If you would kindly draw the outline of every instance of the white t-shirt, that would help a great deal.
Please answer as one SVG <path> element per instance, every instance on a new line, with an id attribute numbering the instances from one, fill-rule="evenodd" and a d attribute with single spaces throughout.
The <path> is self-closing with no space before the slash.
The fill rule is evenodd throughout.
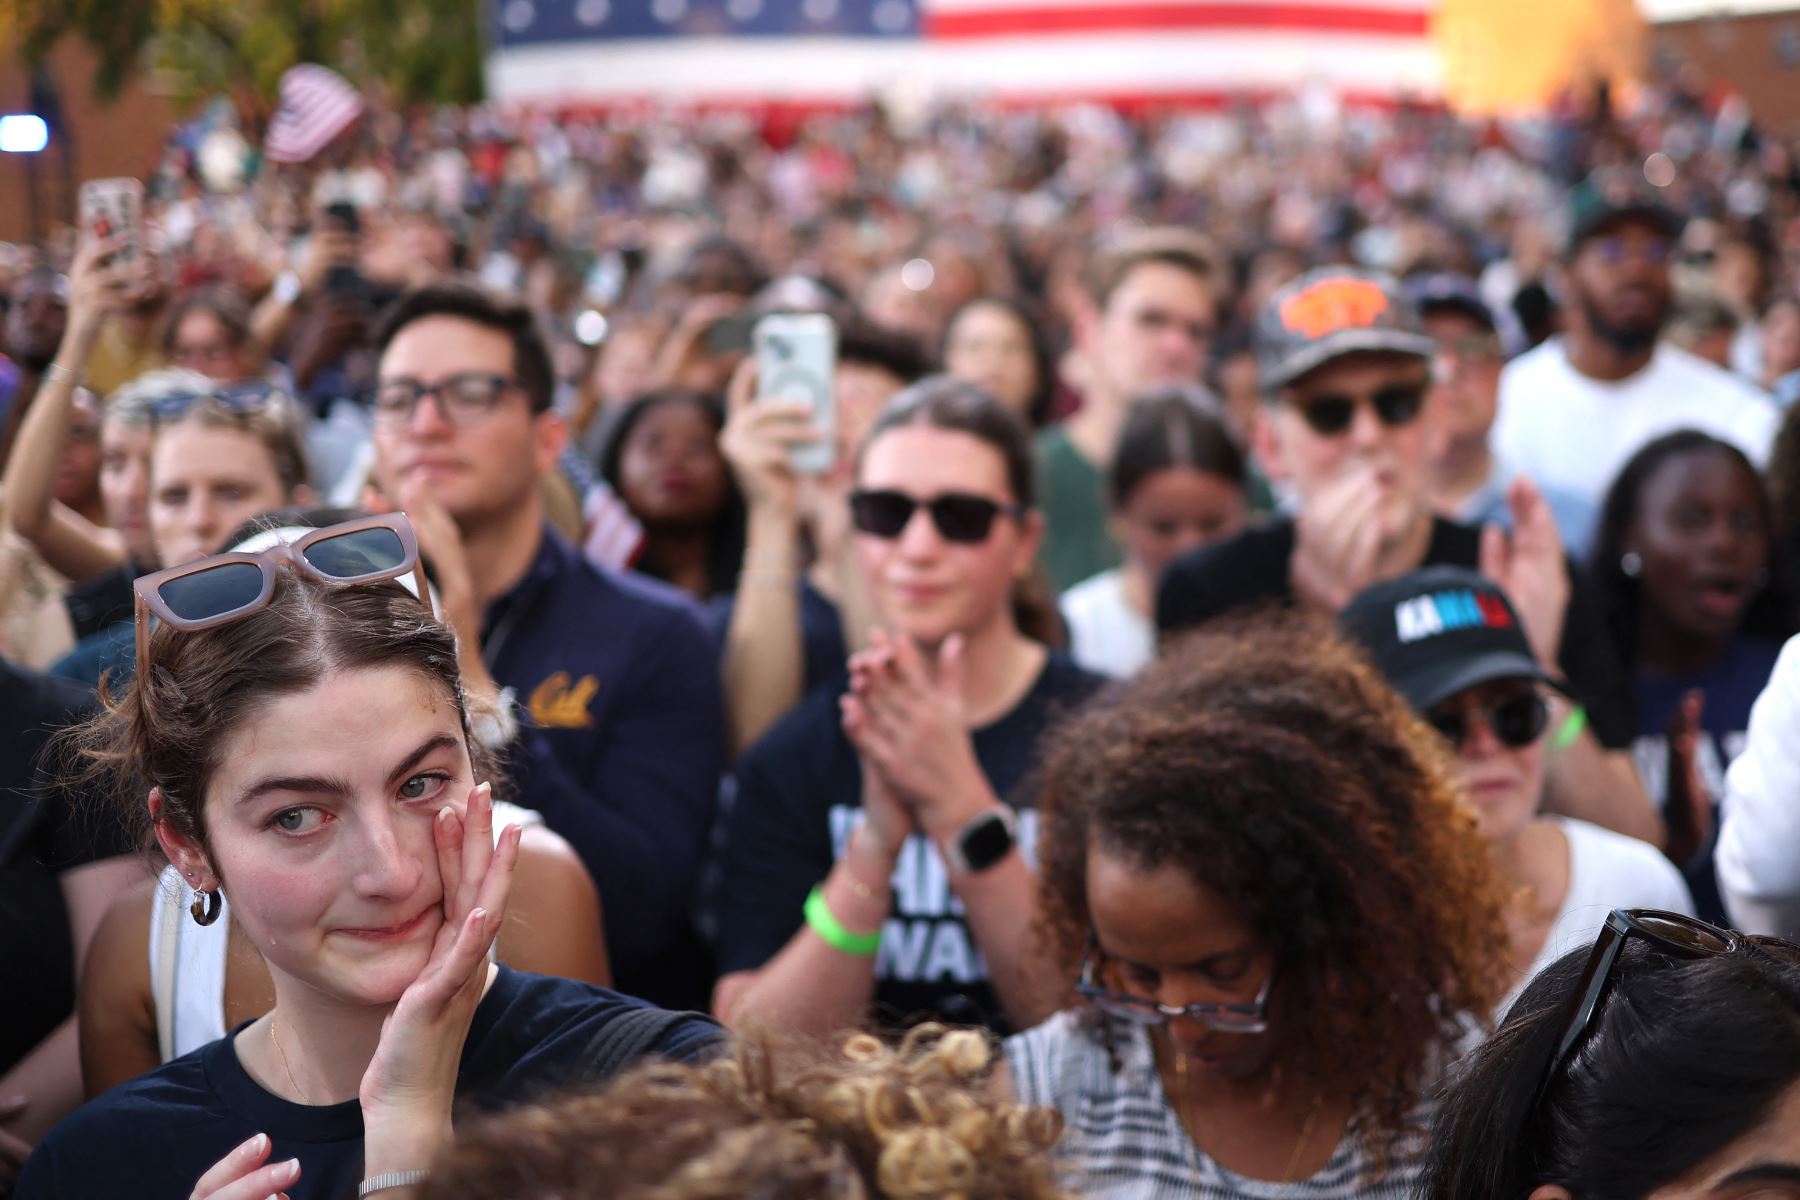
<path id="1" fill-rule="evenodd" d="M 1497 419 L 1491 436 L 1496 453 L 1541 486 L 1577 498 L 1576 508 L 1557 514 L 1564 542 L 1576 553 L 1589 545 L 1593 522 L 1605 493 L 1633 453 L 1659 436 L 1684 428 L 1695 428 L 1738 446 L 1759 466 L 1766 462 L 1780 416 L 1767 394 L 1701 358 L 1670 344 L 1659 344 L 1648 366 L 1618 383 L 1591 379 L 1573 369 L 1560 336 L 1509 362 L 1501 376 Z"/>
<path id="2" fill-rule="evenodd" d="M 1152 659 L 1155 649 L 1154 622 L 1132 609 L 1125 596 L 1122 570 L 1115 568 L 1090 577 L 1066 591 L 1058 603 L 1069 631 L 1071 656 L 1081 668 L 1116 679 L 1130 678 Z"/>
<path id="3" fill-rule="evenodd" d="M 1694 915 L 1694 905 L 1688 888 L 1679 870 L 1657 849 L 1644 842 L 1577 819 L 1551 817 L 1564 832 L 1569 848 L 1569 880 L 1567 892 L 1539 952 L 1526 975 L 1517 981 L 1497 1011 L 1501 1018 L 1532 977 L 1570 951 L 1592 946 L 1612 909 L 1649 908 Z"/>

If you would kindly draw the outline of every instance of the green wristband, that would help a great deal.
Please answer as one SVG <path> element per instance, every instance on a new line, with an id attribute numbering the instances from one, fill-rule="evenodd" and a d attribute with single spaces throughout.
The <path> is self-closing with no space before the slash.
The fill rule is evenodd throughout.
<path id="1" fill-rule="evenodd" d="M 1587 714 L 1584 707 L 1577 705 L 1569 713 L 1553 737 L 1552 744 L 1553 749 L 1559 751 L 1565 750 L 1576 741 L 1587 726 Z"/>
<path id="2" fill-rule="evenodd" d="M 804 909 L 806 924 L 827 944 L 842 952 L 861 957 L 872 957 L 878 953 L 882 938 L 881 930 L 865 934 L 857 934 L 844 927 L 830 910 L 822 885 L 815 886 L 808 897 Z"/>

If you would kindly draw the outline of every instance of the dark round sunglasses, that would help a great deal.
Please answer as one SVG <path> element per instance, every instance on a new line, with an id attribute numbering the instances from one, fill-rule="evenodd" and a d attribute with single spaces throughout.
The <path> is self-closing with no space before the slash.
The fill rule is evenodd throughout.
<path id="1" fill-rule="evenodd" d="M 1422 411 L 1426 397 L 1426 387 L 1408 384 L 1384 387 L 1364 396 L 1341 394 L 1326 394 L 1309 397 L 1296 403 L 1299 414 L 1313 432 L 1322 436 L 1338 436 L 1350 429 L 1358 405 L 1366 402 L 1372 406 L 1380 423 L 1386 428 L 1398 428 L 1411 424 Z"/>
<path id="2" fill-rule="evenodd" d="M 1003 504 L 985 496 L 952 492 L 942 494 L 929 500 L 919 500 L 902 492 L 890 490 L 856 490 L 849 497 L 853 523 L 860 532 L 885 539 L 894 539 L 902 534 L 918 508 L 926 508 L 938 532 L 946 541 L 961 544 L 979 544 L 987 539 L 997 518 L 1003 514 L 1016 519 L 1024 516 L 1025 508 L 1017 504 Z"/>
<path id="3" fill-rule="evenodd" d="M 1547 726 L 1549 714 L 1548 703 L 1534 691 L 1501 698 L 1473 709 L 1462 706 L 1443 706 L 1426 712 L 1425 718 L 1454 748 L 1461 749 L 1470 735 L 1472 727 L 1471 716 L 1479 717 L 1505 747 L 1519 750 L 1536 742 Z"/>

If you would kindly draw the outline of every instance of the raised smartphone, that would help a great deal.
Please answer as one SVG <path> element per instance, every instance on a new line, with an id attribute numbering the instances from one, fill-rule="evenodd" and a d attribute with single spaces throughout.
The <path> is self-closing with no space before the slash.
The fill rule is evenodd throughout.
<path id="1" fill-rule="evenodd" d="M 122 236 L 126 239 L 120 250 L 109 258 L 116 263 L 134 263 L 142 257 L 144 250 L 143 191 L 141 183 L 133 178 L 108 178 L 86 181 L 79 191 L 78 208 L 81 227 L 88 236 L 99 239 Z"/>
<path id="2" fill-rule="evenodd" d="M 773 400 L 804 401 L 811 406 L 815 425 L 825 432 L 821 440 L 794 447 L 789 455 L 792 468 L 800 474 L 823 474 L 834 466 L 836 438 L 835 389 L 837 334 L 833 320 L 822 313 L 772 314 L 758 320 L 751 337 L 757 364 L 760 396 Z"/>

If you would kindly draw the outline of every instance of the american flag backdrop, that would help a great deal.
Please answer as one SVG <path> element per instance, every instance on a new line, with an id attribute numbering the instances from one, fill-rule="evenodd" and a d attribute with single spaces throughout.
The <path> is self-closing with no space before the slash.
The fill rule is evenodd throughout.
<path id="1" fill-rule="evenodd" d="M 694 0 L 489 0 L 495 5 L 488 80 L 495 99 L 543 104 L 586 104 L 641 100 L 707 103 L 831 104 L 892 92 L 1014 101 L 1208 99 L 1321 83 L 1354 97 L 1440 96 L 1442 64 L 1430 30 L 1434 0 Z"/>

